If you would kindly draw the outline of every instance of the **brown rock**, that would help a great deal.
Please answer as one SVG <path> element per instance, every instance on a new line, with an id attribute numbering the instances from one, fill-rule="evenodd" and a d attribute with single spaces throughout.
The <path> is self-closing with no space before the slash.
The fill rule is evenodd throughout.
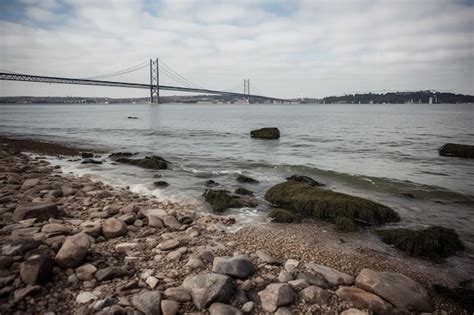
<path id="1" fill-rule="evenodd" d="M 310 286 L 299 292 L 299 294 L 300 298 L 306 302 L 310 304 L 326 305 L 330 304 L 331 296 L 328 290 L 315 286 Z"/>
<path id="2" fill-rule="evenodd" d="M 370 309 L 376 314 L 386 314 L 392 306 L 376 295 L 355 287 L 341 287 L 336 291 L 336 295 L 343 300 L 347 301 L 353 306 L 357 308 L 366 309 Z"/>
<path id="3" fill-rule="evenodd" d="M 53 274 L 54 261 L 51 257 L 43 255 L 34 255 L 27 260 L 21 264 L 20 271 L 20 276 L 23 281 L 24 282 L 29 285 L 43 284 L 50 280 Z"/>
<path id="4" fill-rule="evenodd" d="M 17 222 L 23 220 L 27 219 L 34 218 L 38 221 L 46 221 L 50 218 L 54 218 L 58 213 L 58 206 L 54 203 L 29 203 L 27 204 L 23 204 L 18 206 L 15 210 L 13 214 L 12 219 Z"/>
<path id="5" fill-rule="evenodd" d="M 79 233 L 72 236 L 68 237 L 55 257 L 56 263 L 60 266 L 64 268 L 74 268 L 80 265 L 88 251 L 90 246 L 90 241 L 89 236 L 83 233 Z"/>
<path id="6" fill-rule="evenodd" d="M 126 235 L 127 233 L 127 228 L 124 222 L 114 218 L 109 218 L 104 221 L 102 225 L 102 234 L 107 238 L 113 238 Z"/>

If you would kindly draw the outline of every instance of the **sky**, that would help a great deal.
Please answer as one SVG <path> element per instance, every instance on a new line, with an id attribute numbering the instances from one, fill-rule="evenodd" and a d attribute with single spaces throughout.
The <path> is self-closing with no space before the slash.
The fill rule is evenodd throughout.
<path id="1" fill-rule="evenodd" d="M 474 0 L 198 0 L 0 0 L 0 69 L 22 73 L 80 78 L 102 75 L 145 63 L 151 58 L 156 58 L 196 85 L 211 89 L 243 91 L 243 80 L 249 78 L 251 93 L 282 97 L 319 97 L 368 92 L 432 90 L 474 94 Z M 0 81 L 0 95 L 142 97 L 148 96 L 150 91 L 118 88 L 79 86 Z M 149 83 L 149 69 L 145 67 L 135 72 L 107 79 L 119 81 Z M 162 72 L 160 84 L 184 85 L 174 79 Z"/>

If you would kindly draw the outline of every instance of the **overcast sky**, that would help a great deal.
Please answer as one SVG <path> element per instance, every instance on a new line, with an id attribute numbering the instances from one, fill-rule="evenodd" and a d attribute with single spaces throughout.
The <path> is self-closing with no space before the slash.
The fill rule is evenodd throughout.
<path id="1" fill-rule="evenodd" d="M 250 78 L 251 92 L 280 97 L 317 97 L 367 91 L 432 89 L 474 94 L 474 0 L 468 0 L 326 0 L 262 0 L 198 0 L 153 1 L 149 0 L 0 0 L 0 68 L 18 72 L 52 76 L 85 77 L 117 71 L 157 57 L 189 80 L 207 88 L 224 89 L 235 87 L 246 78 Z M 150 95 L 148 91 L 116 88 L 55 85 L 0 81 L 0 95 L 27 95 L 137 97 Z M 132 82 L 147 83 L 149 79 L 149 69 L 145 68 L 137 72 L 110 79 Z M 161 84 L 177 84 L 164 76 Z"/>

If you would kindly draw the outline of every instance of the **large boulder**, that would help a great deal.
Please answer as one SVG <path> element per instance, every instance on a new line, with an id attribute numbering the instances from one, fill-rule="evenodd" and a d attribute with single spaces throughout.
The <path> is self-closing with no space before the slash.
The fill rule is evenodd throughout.
<path id="1" fill-rule="evenodd" d="M 226 303 L 231 299 L 234 288 L 233 280 L 229 276 L 213 273 L 205 273 L 203 274 L 187 276 L 183 282 L 182 287 L 189 292 L 196 307 L 200 310 L 202 310 L 208 307 L 214 302 L 219 302 Z"/>
<path id="2" fill-rule="evenodd" d="M 279 207 L 295 211 L 307 216 L 331 221 L 340 216 L 349 218 L 367 224 L 381 224 L 399 221 L 400 217 L 395 211 L 384 205 L 365 199 L 315 187 L 300 182 L 290 181 L 286 181 L 270 188 L 265 195 L 265 199 L 269 202 Z"/>
<path id="3" fill-rule="evenodd" d="M 364 309 L 368 309 L 374 312 L 374 314 L 387 314 L 392 307 L 391 305 L 378 296 L 374 294 L 368 292 L 356 287 L 341 287 L 336 291 L 336 295 L 341 299 L 350 303 L 353 307 Z"/>
<path id="4" fill-rule="evenodd" d="M 38 284 L 42 285 L 51 279 L 53 274 L 54 260 L 50 257 L 46 255 L 33 255 L 21 264 L 20 269 L 20 276 L 24 283 L 30 285 L 34 285 Z"/>
<path id="5" fill-rule="evenodd" d="M 161 291 L 147 291 L 145 290 L 133 296 L 132 300 L 132 304 L 140 311 L 146 315 L 161 315 Z"/>
<path id="6" fill-rule="evenodd" d="M 457 157 L 470 158 L 474 158 L 474 146 L 472 145 L 466 145 L 460 144 L 448 143 L 439 148 L 438 151 L 441 156 L 450 156 Z"/>
<path id="7" fill-rule="evenodd" d="M 102 234 L 107 238 L 113 238 L 126 235 L 127 233 L 127 228 L 125 223 L 115 218 L 107 218 L 102 224 Z"/>
<path id="8" fill-rule="evenodd" d="M 238 278 L 247 278 L 255 273 L 256 269 L 250 259 L 246 256 L 238 256 L 234 257 L 215 257 L 213 263 L 212 272 L 216 273 L 223 274 Z"/>
<path id="9" fill-rule="evenodd" d="M 217 189 L 207 189 L 203 195 L 205 199 L 211 206 L 214 212 L 220 213 L 229 208 L 237 208 L 248 207 L 252 208 L 258 206 L 255 198 L 247 196 L 241 196 L 232 194 L 230 191 Z"/>
<path id="10" fill-rule="evenodd" d="M 258 292 L 263 310 L 267 312 L 275 312 L 278 307 L 287 305 L 292 303 L 295 299 L 295 293 L 287 283 L 270 283 L 263 291 Z"/>
<path id="11" fill-rule="evenodd" d="M 399 249 L 413 256 L 419 256 L 431 258 L 444 257 L 450 256 L 461 250 L 464 250 L 464 246 L 457 233 L 452 229 L 437 226 L 416 230 L 402 228 L 378 230 L 376 231 L 383 241 L 394 246 Z"/>
<path id="12" fill-rule="evenodd" d="M 141 159 L 131 159 L 127 157 L 120 157 L 114 160 L 117 161 L 117 162 L 127 164 L 144 168 L 149 169 L 159 170 L 162 169 L 166 169 L 168 168 L 168 164 L 169 162 L 162 158 L 157 156 L 146 156 L 145 158 Z"/>
<path id="13" fill-rule="evenodd" d="M 81 264 L 89 249 L 90 245 L 90 240 L 89 236 L 83 233 L 79 233 L 74 235 L 67 238 L 62 246 L 56 255 L 55 260 L 57 264 L 61 267 L 66 268 L 73 268 L 77 267 Z"/>
<path id="14" fill-rule="evenodd" d="M 323 276 L 330 286 L 336 286 L 345 284 L 346 285 L 351 285 L 355 282 L 353 276 L 347 274 L 339 271 L 330 267 L 314 263 L 307 263 L 306 266 L 309 269 Z"/>
<path id="15" fill-rule="evenodd" d="M 58 212 L 58 206 L 54 203 L 30 203 L 26 204 L 22 204 L 17 207 L 13 213 L 12 218 L 16 222 L 27 219 L 34 218 L 38 221 L 46 221 L 57 216 Z"/>
<path id="16" fill-rule="evenodd" d="M 279 139 L 280 137 L 280 132 L 278 128 L 272 127 L 268 127 L 264 128 L 258 129 L 250 131 L 251 138 L 268 139 Z"/>
<path id="17" fill-rule="evenodd" d="M 392 272 L 379 272 L 364 268 L 356 278 L 355 281 L 356 286 L 360 288 L 373 293 L 388 301 L 397 307 L 403 309 L 410 311 L 427 312 L 433 312 L 433 306 L 427 291 L 417 282 L 401 274 Z"/>

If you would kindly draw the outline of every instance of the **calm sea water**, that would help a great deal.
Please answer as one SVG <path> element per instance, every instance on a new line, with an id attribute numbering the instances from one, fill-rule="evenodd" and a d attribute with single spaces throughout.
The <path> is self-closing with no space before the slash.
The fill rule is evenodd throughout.
<path id="1" fill-rule="evenodd" d="M 153 194 L 159 197 L 194 203 L 206 210 L 201 198 L 207 180 L 213 179 L 230 190 L 241 186 L 234 180 L 238 173 L 248 175 L 261 181 L 256 185 L 243 185 L 255 192 L 260 201 L 259 209 L 237 209 L 229 212 L 250 220 L 263 220 L 266 207 L 262 196 L 270 186 L 293 174 L 305 174 L 327 184 L 330 189 L 369 198 L 393 207 L 402 217 L 401 226 L 424 226 L 434 224 L 455 228 L 469 245 L 474 244 L 474 161 L 460 158 L 440 157 L 436 149 L 448 142 L 474 144 L 474 106 L 469 104 L 399 105 L 239 105 L 182 104 L 151 105 L 147 104 L 120 105 L 0 105 L 0 134 L 42 139 L 94 147 L 104 150 L 138 152 L 143 155 L 154 154 L 173 162 L 171 170 L 152 171 L 114 164 L 103 155 L 104 165 L 82 165 L 78 162 L 58 161 L 65 170 L 80 173 L 93 173 L 114 184 L 128 185 L 136 191 Z M 281 130 L 281 139 L 269 141 L 250 139 L 249 130 L 273 125 Z M 165 189 L 156 189 L 153 185 L 158 173 L 171 185 Z M 130 120 L 127 116 L 135 116 L 140 119 Z M 415 197 L 406 197 L 407 192 Z"/>

